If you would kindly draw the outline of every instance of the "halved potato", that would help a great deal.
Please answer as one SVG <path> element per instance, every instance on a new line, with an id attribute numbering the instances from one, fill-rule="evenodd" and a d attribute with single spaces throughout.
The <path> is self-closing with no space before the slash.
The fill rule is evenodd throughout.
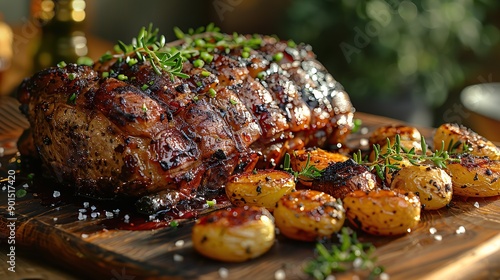
<path id="1" fill-rule="evenodd" d="M 500 160 L 500 149 L 495 144 L 468 128 L 457 124 L 445 123 L 436 129 L 433 141 L 435 150 L 439 150 L 444 142 L 444 149 L 449 150 L 453 149 L 456 152 L 460 153 L 464 152 L 479 156 L 487 156 L 493 160 Z"/>
<path id="2" fill-rule="evenodd" d="M 453 187 L 453 193 L 457 195 L 468 197 L 488 197 L 500 195 L 500 160 L 492 160 L 486 157 L 480 157 L 472 155 L 466 155 L 461 157 L 459 162 L 449 163 L 445 171 L 451 176 Z"/>
<path id="3" fill-rule="evenodd" d="M 258 171 L 239 174 L 231 176 L 225 187 L 225 192 L 231 203 L 237 206 L 251 205 L 258 206 L 262 206 L 266 208 L 270 211 L 273 211 L 277 203 L 282 196 L 293 191 L 295 188 L 295 179 L 293 175 L 287 172 L 278 170 L 260 170 Z"/>
<path id="4" fill-rule="evenodd" d="M 412 192 L 419 196 L 423 208 L 427 210 L 434 210 L 444 207 L 449 204 L 452 198 L 453 190 L 451 177 L 443 170 L 434 166 L 422 165 L 409 165 L 402 168 L 394 174 L 390 187 L 393 189 L 399 189 Z"/>
<path id="5" fill-rule="evenodd" d="M 389 138 L 391 144 L 394 144 L 396 136 L 399 135 L 401 141 L 415 141 L 420 143 L 421 138 L 421 134 L 417 128 L 410 126 L 402 125 L 398 125 L 392 124 L 394 125 L 388 125 L 379 127 L 373 131 L 369 138 L 369 142 L 370 148 L 374 144 L 379 144 L 380 146 L 384 146 Z"/>
<path id="6" fill-rule="evenodd" d="M 192 238 L 193 246 L 200 254 L 213 259 L 228 262 L 241 262 L 258 257 L 266 252 L 273 246 L 275 239 L 275 227 L 270 212 L 263 207 L 249 206 L 245 206 L 218 210 L 198 219 L 192 229 Z"/>
<path id="7" fill-rule="evenodd" d="M 352 224 L 366 232 L 376 235 L 399 235 L 408 233 L 417 226 L 420 220 L 421 206 L 419 198 L 411 192 L 407 192 L 398 189 L 392 190 L 380 190 L 382 189 L 369 192 L 357 191 L 351 193 L 346 196 L 343 201 L 347 217 Z"/>
<path id="8" fill-rule="evenodd" d="M 275 222 L 281 233 L 289 238 L 305 241 L 314 241 L 319 238 L 324 237 L 329 237 L 333 234 L 341 229 L 345 219 L 344 209 L 340 203 L 333 197 L 325 193 L 312 190 L 298 190 L 282 197 L 279 202 L 274 212 Z"/>

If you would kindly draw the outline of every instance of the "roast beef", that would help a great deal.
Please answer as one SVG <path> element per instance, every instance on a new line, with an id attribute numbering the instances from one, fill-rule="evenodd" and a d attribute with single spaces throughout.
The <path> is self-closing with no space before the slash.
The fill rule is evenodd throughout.
<path id="1" fill-rule="evenodd" d="M 287 150 L 309 146 L 336 147 L 343 142 L 353 126 L 354 109 L 346 92 L 318 61 L 308 45 L 291 45 L 274 37 L 252 35 L 245 38 L 260 39 L 258 46 L 250 48 L 239 45 L 218 47 L 217 42 L 232 35 L 200 35 L 205 42 L 212 42 L 216 47 L 209 49 L 210 56 L 202 66 L 196 64 L 201 58 L 199 51 L 184 57 L 181 71 L 190 77 L 180 77 L 164 71 L 159 74 L 148 59 L 142 59 L 133 53 L 126 58 L 115 56 L 110 59 L 97 61 L 92 66 L 71 64 L 45 69 L 23 82 L 19 95 L 22 110 L 28 117 L 36 149 L 41 161 L 58 182 L 75 188 L 78 194 L 97 198 L 136 197 L 164 192 L 178 192 L 182 198 L 221 189 L 231 174 L 256 168 L 272 168 L 277 166 Z M 137 63 L 129 63 L 131 57 L 137 59 Z M 186 40 L 181 40 L 178 45 L 186 44 Z"/>

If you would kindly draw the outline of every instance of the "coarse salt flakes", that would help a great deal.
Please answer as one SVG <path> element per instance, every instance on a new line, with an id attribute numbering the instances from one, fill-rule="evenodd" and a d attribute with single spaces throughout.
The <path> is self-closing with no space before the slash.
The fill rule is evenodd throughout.
<path id="1" fill-rule="evenodd" d="M 466 232 L 466 230 L 464 226 L 460 226 L 456 231 L 456 234 L 462 234 Z"/>
<path id="2" fill-rule="evenodd" d="M 480 207 L 479 202 L 476 201 L 474 204 L 474 207 L 479 208 Z"/>
<path id="3" fill-rule="evenodd" d="M 278 269 L 280 270 L 275 271 L 274 278 L 276 280 L 282 280 L 286 279 L 286 274 L 284 270 L 282 269 Z"/>
<path id="4" fill-rule="evenodd" d="M 221 267 L 220 269 L 219 267 L 218 273 L 220 277 L 220 278 L 225 279 L 228 277 L 229 273 L 228 269 L 223 267 Z"/>
<path id="5" fill-rule="evenodd" d="M 360 145 L 363 146 L 367 146 L 369 144 L 369 140 L 365 138 L 361 138 L 363 139 L 360 139 Z"/>
<path id="6" fill-rule="evenodd" d="M 90 202 L 83 202 L 83 206 L 84 208 L 88 208 L 90 204 L 88 203 Z"/>
<path id="7" fill-rule="evenodd" d="M 89 235 L 84 233 L 82 233 L 81 236 L 84 240 L 85 239 L 89 237 Z"/>
<path id="8" fill-rule="evenodd" d="M 178 254 L 174 254 L 173 256 L 173 260 L 176 262 L 181 262 L 185 259 L 184 258 L 183 256 Z"/>
<path id="9" fill-rule="evenodd" d="M 175 247 L 182 247 L 184 244 L 185 243 L 184 240 L 178 240 L 174 243 Z"/>
<path id="10" fill-rule="evenodd" d="M 105 213 L 106 218 L 113 218 L 114 216 L 115 215 L 111 212 L 107 211 Z"/>
<path id="11" fill-rule="evenodd" d="M 87 219 L 87 215 L 86 215 L 81 212 L 79 212 L 78 219 L 78 220 L 83 221 L 81 220 L 86 220 Z"/>
<path id="12" fill-rule="evenodd" d="M 94 205 L 93 205 L 89 208 L 91 208 L 91 211 L 95 211 L 96 210 L 96 206 Z"/>
<path id="13" fill-rule="evenodd" d="M 353 267 L 356 269 L 361 267 L 363 263 L 363 260 L 359 257 L 357 257 L 353 262 Z"/>
<path id="14" fill-rule="evenodd" d="M 56 217 L 54 217 L 53 220 L 55 222 L 57 222 L 58 218 Z"/>
<path id="15" fill-rule="evenodd" d="M 61 195 L 59 191 L 54 191 L 53 194 L 54 199 L 55 198 L 60 197 L 60 195 Z"/>
<path id="16" fill-rule="evenodd" d="M 29 185 L 26 183 L 21 186 L 25 189 L 29 188 Z"/>
<path id="17" fill-rule="evenodd" d="M 429 227 L 429 231 L 433 236 L 437 231 L 437 229 L 433 227 L 431 227 L 430 229 Z"/>
<path id="18" fill-rule="evenodd" d="M 438 241 L 441 241 L 443 239 L 442 236 L 443 235 L 434 235 L 434 239 Z"/>
<path id="19" fill-rule="evenodd" d="M 389 280 L 390 278 L 390 277 L 388 273 L 387 273 L 384 272 L 380 274 L 379 277 L 380 280 Z"/>

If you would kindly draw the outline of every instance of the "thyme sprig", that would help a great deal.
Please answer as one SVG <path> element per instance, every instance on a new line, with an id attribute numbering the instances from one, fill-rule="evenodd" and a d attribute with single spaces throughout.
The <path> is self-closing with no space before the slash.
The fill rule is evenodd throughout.
<path id="1" fill-rule="evenodd" d="M 307 158 L 306 163 L 303 169 L 299 171 L 295 171 L 291 166 L 291 162 L 290 155 L 289 153 L 286 153 L 284 157 L 283 166 L 283 170 L 292 174 L 296 179 L 300 177 L 305 177 L 311 179 L 315 179 L 320 177 L 324 171 L 317 168 L 313 165 L 311 164 L 310 159 L 311 157 L 309 153 Z"/>
<path id="2" fill-rule="evenodd" d="M 387 140 L 387 148 L 383 153 L 380 144 L 373 144 L 374 160 L 370 162 L 365 156 L 364 159 L 360 150 L 356 153 L 353 154 L 353 158 L 357 163 L 365 165 L 372 171 L 374 170 L 378 177 L 384 180 L 386 172 L 393 172 L 400 169 L 399 163 L 405 159 L 414 165 L 420 165 L 430 163 L 440 168 L 446 168 L 448 163 L 460 161 L 458 159 L 450 157 L 450 154 L 454 154 L 453 143 L 448 144 L 449 149 L 446 151 L 444 142 L 442 143 L 441 148 L 429 154 L 427 152 L 427 144 L 424 137 L 421 137 L 421 152 L 417 153 L 414 147 L 409 150 L 402 146 L 400 136 L 396 135 L 394 144 L 393 145 L 388 137 Z"/>
<path id="3" fill-rule="evenodd" d="M 370 243 L 363 243 L 358 240 L 356 233 L 347 227 L 343 227 L 339 235 L 339 243 L 332 244 L 331 249 L 327 249 L 323 243 L 316 243 L 316 257 L 308 262 L 304 267 L 304 272 L 316 279 L 323 279 L 335 272 L 344 272 L 350 269 L 361 270 L 370 270 L 369 279 L 373 279 L 384 271 L 384 267 L 376 265 L 376 257 L 372 256 L 376 248 Z"/>
<path id="4" fill-rule="evenodd" d="M 149 61 L 155 72 L 160 75 L 163 71 L 171 75 L 171 79 L 175 76 L 182 78 L 189 78 L 189 75 L 182 72 L 183 58 L 180 52 L 172 52 L 169 50 L 165 50 L 166 42 L 165 36 L 161 35 L 161 36 L 158 35 L 159 29 L 150 24 L 147 29 L 143 26 L 139 31 L 138 36 L 133 39 L 131 44 L 126 44 L 120 40 L 118 43 L 116 49 L 117 53 L 113 55 L 109 53 L 102 56 L 100 60 L 105 61 L 113 58 L 124 59 L 130 66 L 137 62 L 135 59 L 142 61 Z M 131 58 L 134 54 L 136 58 Z"/>

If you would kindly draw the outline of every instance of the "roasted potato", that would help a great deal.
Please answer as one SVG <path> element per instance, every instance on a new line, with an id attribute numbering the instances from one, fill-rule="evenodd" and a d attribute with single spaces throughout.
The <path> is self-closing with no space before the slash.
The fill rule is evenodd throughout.
<path id="1" fill-rule="evenodd" d="M 421 134 L 417 128 L 409 126 L 403 125 L 389 125 L 385 126 L 382 126 L 373 131 L 369 138 L 370 147 L 376 144 L 378 144 L 383 147 L 386 143 L 387 139 L 389 139 L 392 145 L 395 141 L 396 135 L 399 135 L 401 141 L 415 141 L 420 143 L 421 139 Z"/>
<path id="2" fill-rule="evenodd" d="M 243 206 L 218 210 L 198 219 L 192 229 L 192 238 L 193 246 L 200 254 L 213 259 L 228 262 L 241 262 L 258 257 L 266 252 L 273 246 L 275 239 L 275 227 L 270 212 L 263 207 L 249 206 Z"/>
<path id="3" fill-rule="evenodd" d="M 460 153 L 464 152 L 479 156 L 487 156 L 493 160 L 500 160 L 500 149 L 495 144 L 468 128 L 457 124 L 445 123 L 436 129 L 433 140 L 434 148 L 438 150 L 444 145 L 444 150 L 452 150 L 455 152 Z"/>
<path id="4" fill-rule="evenodd" d="M 345 219 L 345 214 L 344 209 L 340 203 L 333 197 L 325 193 L 313 190 L 298 190 L 282 197 L 279 202 L 274 212 L 275 221 L 276 225 L 282 234 L 289 238 L 305 241 L 313 241 L 323 237 L 329 237 L 333 234 L 341 229 Z"/>
<path id="5" fill-rule="evenodd" d="M 453 188 L 453 193 L 460 196 L 469 197 L 487 197 L 500 195 L 500 160 L 492 160 L 487 157 L 480 157 L 472 155 L 465 155 L 460 157 L 458 162 L 449 163 L 445 171 L 451 176 Z"/>
<path id="6" fill-rule="evenodd" d="M 443 170 L 434 166 L 424 165 L 409 165 L 402 168 L 394 174 L 390 187 L 393 189 L 400 189 L 408 192 L 412 192 L 419 196 L 423 208 L 427 210 L 435 210 L 446 206 L 451 201 L 453 192 L 451 177 Z"/>
<path id="7" fill-rule="evenodd" d="M 343 162 L 349 159 L 349 157 L 340 153 L 332 152 L 327 151 L 319 148 L 311 148 L 305 149 L 296 150 L 291 153 L 290 160 L 290 164 L 293 170 L 298 171 L 302 171 L 306 166 L 309 158 L 309 165 L 314 165 L 317 169 L 322 170 L 326 168 L 330 164 L 339 162 Z M 307 186 L 311 185 L 311 179 L 298 176 L 301 183 Z"/>
<path id="8" fill-rule="evenodd" d="M 293 175 L 285 171 L 273 170 L 260 170 L 260 171 L 244 173 L 231 176 L 226 184 L 225 191 L 231 203 L 237 206 L 251 205 L 258 206 L 262 206 L 266 208 L 270 211 L 273 211 L 277 203 L 282 196 L 293 191 L 295 188 L 295 179 Z"/>
<path id="9" fill-rule="evenodd" d="M 407 192 L 398 189 L 392 190 L 386 190 L 378 189 L 370 192 L 356 191 L 349 194 L 344 198 L 343 202 L 348 220 L 356 227 L 358 227 L 364 231 L 376 235 L 401 235 L 409 232 L 417 226 L 420 220 L 421 206 L 419 198 L 411 192 Z"/>

